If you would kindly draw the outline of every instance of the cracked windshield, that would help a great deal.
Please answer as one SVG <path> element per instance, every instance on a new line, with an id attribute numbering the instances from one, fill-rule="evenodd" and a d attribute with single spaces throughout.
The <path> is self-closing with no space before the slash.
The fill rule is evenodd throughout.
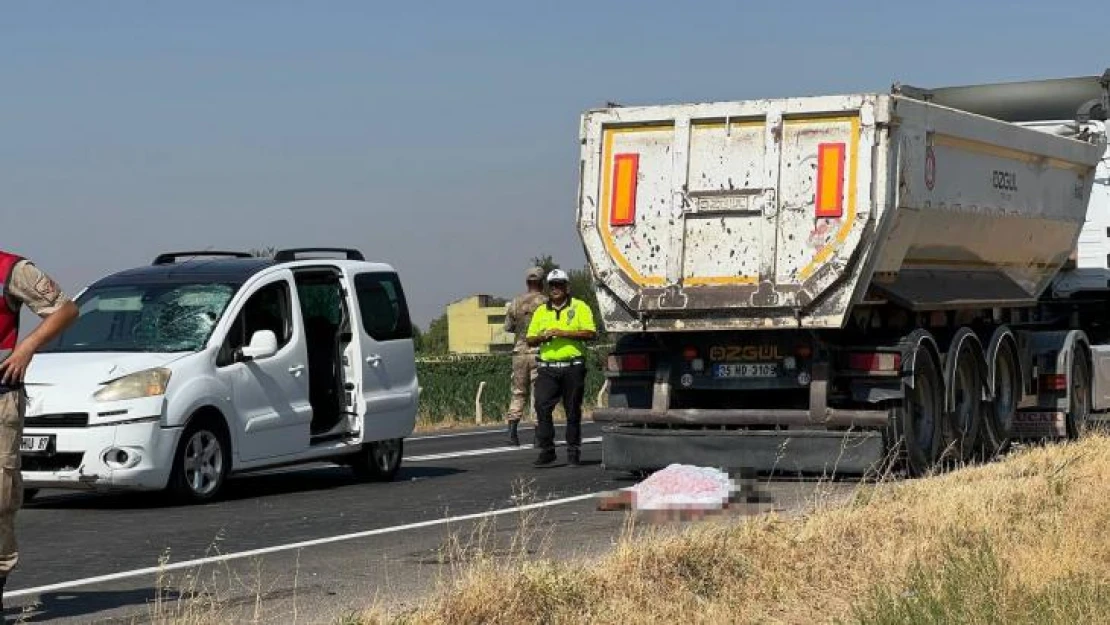
<path id="1" fill-rule="evenodd" d="M 141 285 L 116 286 L 91 289 L 79 298 L 80 316 L 73 326 L 50 345 L 46 351 L 61 352 L 176 352 L 195 351 L 203 348 L 221 314 L 236 290 L 230 285 L 209 284 Z"/>

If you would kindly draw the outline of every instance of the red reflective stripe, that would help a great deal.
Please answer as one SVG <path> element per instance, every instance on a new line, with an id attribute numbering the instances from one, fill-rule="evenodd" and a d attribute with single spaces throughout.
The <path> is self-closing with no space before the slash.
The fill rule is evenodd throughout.
<path id="1" fill-rule="evenodd" d="M 1062 391 L 1067 390 L 1068 386 L 1067 376 L 1064 374 L 1042 374 L 1040 377 L 1040 383 L 1042 390 L 1051 391 Z"/>
<path id="2" fill-rule="evenodd" d="M 854 370 L 873 372 L 884 371 L 898 371 L 901 367 L 901 355 L 896 353 L 886 352 L 879 352 L 875 353 L 851 353 L 849 356 L 849 367 Z"/>
<path id="3" fill-rule="evenodd" d="M 631 225 L 635 219 L 639 153 L 615 154 L 613 169 L 613 189 L 610 214 L 610 225 L 615 226 Z"/>
<path id="4" fill-rule="evenodd" d="M 815 202 L 815 215 L 819 218 L 840 218 L 843 214 L 844 169 L 846 147 L 845 143 L 823 143 L 818 145 L 818 157 L 817 178 Z"/>

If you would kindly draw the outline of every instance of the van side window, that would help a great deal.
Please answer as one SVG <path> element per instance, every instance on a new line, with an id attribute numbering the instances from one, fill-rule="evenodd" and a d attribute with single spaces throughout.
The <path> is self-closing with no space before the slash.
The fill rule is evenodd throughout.
<path id="1" fill-rule="evenodd" d="M 249 344 L 254 333 L 260 330 L 270 330 L 277 336 L 279 349 L 288 344 L 292 336 L 291 298 L 288 284 L 284 280 L 262 287 L 249 298 L 234 321 L 219 355 L 219 364 L 224 365 L 230 363 L 235 350 Z"/>
<path id="2" fill-rule="evenodd" d="M 403 292 L 397 275 L 390 273 L 364 273 L 355 276 L 355 285 L 363 327 L 367 334 L 377 341 L 387 341 L 409 339 L 413 336 L 412 326 Z"/>

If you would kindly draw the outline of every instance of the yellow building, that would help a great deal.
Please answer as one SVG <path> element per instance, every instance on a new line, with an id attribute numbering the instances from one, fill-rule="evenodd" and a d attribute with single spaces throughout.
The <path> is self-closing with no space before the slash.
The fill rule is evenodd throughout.
<path id="1" fill-rule="evenodd" d="M 498 305 L 490 295 L 474 295 L 449 304 L 447 308 L 448 326 L 448 349 L 453 354 L 475 354 L 505 352 L 511 351 L 514 339 L 513 335 L 504 331 L 505 304 Z"/>

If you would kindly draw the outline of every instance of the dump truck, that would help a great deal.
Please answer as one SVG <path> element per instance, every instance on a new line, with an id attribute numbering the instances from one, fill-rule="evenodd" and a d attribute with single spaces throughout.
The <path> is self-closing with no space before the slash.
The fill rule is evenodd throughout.
<path id="1" fill-rule="evenodd" d="M 676 463 L 765 471 L 856 473 L 895 469 L 917 476 L 943 464 L 995 457 L 1020 439 L 1074 438 L 1110 407 L 1110 175 L 1105 126 L 1110 100 L 1110 69 L 1102 75 L 927 89 L 898 84 L 876 93 L 646 106 L 611 105 L 582 114 L 577 227 L 595 282 L 600 320 L 616 338 L 606 366 L 607 392 L 591 418 L 602 425 L 602 463 L 610 470 L 646 472 Z"/>

